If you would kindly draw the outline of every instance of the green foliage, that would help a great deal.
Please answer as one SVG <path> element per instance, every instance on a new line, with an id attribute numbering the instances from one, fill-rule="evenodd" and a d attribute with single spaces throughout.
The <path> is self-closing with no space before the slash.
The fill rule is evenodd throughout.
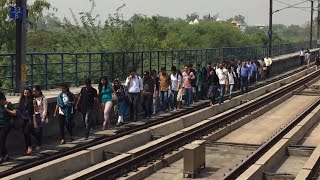
<path id="1" fill-rule="evenodd" d="M 9 21 L 8 17 L 9 15 L 9 1 L 7 0 L 0 0 L 0 51 L 8 51 L 12 52 L 15 46 L 15 21 Z M 28 8 L 29 16 L 27 20 L 27 21 L 31 27 L 32 28 L 34 28 L 35 23 L 43 17 L 43 10 L 52 8 L 50 3 L 49 3 L 44 0 L 36 0 L 31 4 L 29 4 Z"/>
<path id="2" fill-rule="evenodd" d="M 246 22 L 245 21 L 245 17 L 244 16 L 239 14 L 240 15 L 235 15 L 235 16 L 230 18 L 225 21 L 230 22 L 232 22 L 230 21 L 236 20 L 237 22 L 245 24 Z"/>
<path id="3" fill-rule="evenodd" d="M 260 55 L 264 52 L 254 52 L 254 48 L 245 46 L 259 46 L 268 44 L 267 28 L 249 27 L 242 33 L 239 28 L 232 26 L 230 22 L 233 18 L 226 21 L 217 21 L 219 14 L 207 15 L 200 19 L 197 13 L 188 14 L 185 19 L 176 19 L 159 15 L 148 17 L 137 13 L 127 21 L 123 18 L 122 10 L 127 6 L 124 4 L 118 8 L 114 14 L 109 14 L 105 22 L 99 22 L 99 15 L 94 14 L 96 5 L 94 0 L 90 0 L 92 7 L 87 11 L 76 14 L 70 9 L 72 20 L 65 18 L 61 20 L 52 13 L 43 15 L 43 10 L 57 10 L 44 0 L 36 0 L 29 7 L 27 46 L 27 52 L 110 52 L 121 51 L 128 52 L 146 50 L 173 50 L 169 51 L 143 53 L 116 53 L 94 54 L 90 56 L 82 54 L 65 54 L 62 61 L 62 54 L 57 54 L 45 56 L 40 54 L 32 56 L 34 65 L 32 69 L 28 67 L 28 74 L 34 73 L 34 84 L 45 84 L 43 73 L 44 62 L 47 62 L 49 88 L 62 81 L 61 72 L 63 60 L 64 79 L 69 81 L 71 85 L 75 85 L 75 71 L 77 71 L 77 79 L 82 80 L 87 77 L 90 68 L 92 79 L 98 79 L 100 75 L 104 73 L 118 77 L 124 77 L 131 66 L 154 68 L 166 64 L 169 69 L 171 64 L 182 65 L 182 63 L 193 61 L 201 57 L 207 61 L 213 61 L 232 58 L 245 58 L 256 54 Z M 7 0 L 0 0 L 0 52 L 14 52 L 15 46 L 15 22 L 5 22 L 9 12 Z M 274 25 L 273 44 L 302 41 L 307 39 L 308 33 L 308 23 L 304 26 L 292 26 Z M 0 77 L 11 77 L 14 59 L 9 56 L 0 58 Z M 238 14 L 234 19 L 245 24 L 245 17 Z M 179 49 L 202 49 L 204 50 L 184 51 L 181 55 Z M 4 81 L 4 88 L 11 87 L 11 81 Z M 199 19 L 199 24 L 190 25 L 188 22 Z M 223 47 L 240 47 L 238 48 L 222 48 Z M 112 58 L 115 63 L 110 63 Z M 29 55 L 27 61 L 31 60 Z M 211 48 L 221 48 L 213 50 Z"/>

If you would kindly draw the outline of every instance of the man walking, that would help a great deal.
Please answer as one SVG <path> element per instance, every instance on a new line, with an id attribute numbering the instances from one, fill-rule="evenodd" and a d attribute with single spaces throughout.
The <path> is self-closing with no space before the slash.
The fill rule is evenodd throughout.
<path id="1" fill-rule="evenodd" d="M 216 73 L 219 79 L 220 89 L 220 93 L 219 104 L 222 104 L 224 101 L 224 96 L 226 91 L 226 87 L 228 87 L 228 83 L 229 79 L 228 75 L 228 71 L 225 67 L 224 69 L 222 62 L 221 64 L 220 62 L 219 67 L 216 71 Z"/>
<path id="2" fill-rule="evenodd" d="M 155 82 L 154 78 L 151 76 L 149 71 L 145 71 L 144 75 L 143 84 L 144 89 L 143 92 L 143 104 L 145 112 L 145 118 L 151 118 L 152 114 L 153 96 L 156 89 Z"/>
<path id="3" fill-rule="evenodd" d="M 85 132 L 85 138 L 87 139 L 91 130 L 92 119 L 92 115 L 94 110 L 94 105 L 96 102 L 97 107 L 100 107 L 96 89 L 92 87 L 90 79 L 86 79 L 85 82 L 85 87 L 82 88 L 76 105 L 76 108 L 80 108 L 80 110 L 82 114 L 83 120 L 85 124 L 86 129 Z"/>
<path id="4" fill-rule="evenodd" d="M 137 76 L 136 73 L 136 68 L 135 70 L 134 68 L 130 70 L 130 76 L 126 78 L 125 86 L 128 87 L 128 91 L 131 97 L 130 108 L 130 119 L 134 121 L 137 121 L 138 115 L 139 106 L 140 102 L 140 97 L 143 90 L 143 83 L 141 77 Z"/>
<path id="5" fill-rule="evenodd" d="M 243 62 L 242 65 L 239 70 L 239 74 L 241 83 L 241 93 L 243 93 L 244 91 L 243 91 L 245 87 L 245 94 L 246 93 L 248 92 L 248 84 L 249 68 L 247 66 L 246 62 Z"/>
<path id="6" fill-rule="evenodd" d="M 264 61 L 266 68 L 266 77 L 267 79 L 270 78 L 270 74 L 272 62 L 271 58 L 268 56 L 264 59 Z"/>

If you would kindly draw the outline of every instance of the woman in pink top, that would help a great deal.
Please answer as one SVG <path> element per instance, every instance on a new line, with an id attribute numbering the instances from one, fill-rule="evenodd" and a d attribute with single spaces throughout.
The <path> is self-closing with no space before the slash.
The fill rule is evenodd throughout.
<path id="1" fill-rule="evenodd" d="M 182 72 L 183 82 L 183 86 L 185 94 L 185 98 L 187 106 L 190 106 L 192 98 L 192 91 L 191 80 L 194 76 L 195 75 L 191 72 L 190 71 L 190 67 L 187 65 L 185 65 L 184 70 L 183 74 Z"/>
<path id="2" fill-rule="evenodd" d="M 35 87 L 34 85 L 33 92 L 34 98 L 33 102 L 34 104 L 34 108 L 35 114 L 40 114 L 42 124 L 47 123 L 48 123 L 47 121 L 48 103 L 46 98 L 43 94 L 40 86 L 36 85 Z M 37 134 L 39 139 L 39 143 L 35 150 L 38 151 L 40 150 L 40 146 L 42 145 L 42 138 L 43 126 L 40 127 L 36 129 L 36 131 Z"/>

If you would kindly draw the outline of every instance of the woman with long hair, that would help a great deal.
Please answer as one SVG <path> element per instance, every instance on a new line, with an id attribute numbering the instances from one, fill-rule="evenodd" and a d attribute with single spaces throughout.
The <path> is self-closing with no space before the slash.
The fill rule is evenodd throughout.
<path id="1" fill-rule="evenodd" d="M 106 130 L 110 125 L 109 117 L 110 111 L 112 107 L 112 94 L 114 91 L 112 84 L 108 82 L 108 78 L 105 76 L 104 76 L 100 78 L 98 89 L 98 95 L 99 95 L 101 100 L 100 100 L 103 113 L 104 117 L 104 120 L 102 130 Z"/>
<path id="2" fill-rule="evenodd" d="M 118 99 L 118 119 L 117 126 L 123 125 L 124 123 L 124 118 L 126 111 L 126 98 L 125 89 L 124 87 L 119 80 L 120 79 L 115 79 L 113 83 L 113 85 L 116 95 Z"/>
<path id="3" fill-rule="evenodd" d="M 33 89 L 33 94 L 34 98 L 33 101 L 35 113 L 36 116 L 40 116 L 41 120 L 41 123 L 44 124 L 45 122 L 48 123 L 47 121 L 48 111 L 48 104 L 47 99 L 43 94 L 40 86 L 39 85 L 35 85 Z M 37 151 L 39 151 L 42 144 L 42 136 L 43 128 L 42 126 L 38 128 L 37 127 L 37 132 L 39 139 L 39 143 L 37 147 L 36 148 Z"/>
<path id="4" fill-rule="evenodd" d="M 6 98 L 3 92 L 0 92 L 0 164 L 9 160 L 9 156 L 6 147 L 6 142 L 7 136 L 10 130 L 10 120 L 12 116 L 16 116 L 17 113 L 15 109 L 13 104 L 9 102 L 7 102 Z"/>
<path id="5" fill-rule="evenodd" d="M 219 79 L 217 75 L 215 70 L 213 68 L 210 72 L 209 81 L 210 85 L 208 94 L 209 96 L 209 100 L 210 98 L 211 102 L 210 104 L 213 105 L 215 101 L 216 95 L 218 91 L 219 83 Z"/>
<path id="6" fill-rule="evenodd" d="M 32 154 L 32 150 L 31 135 L 35 137 L 36 138 L 38 142 L 37 144 L 39 145 L 39 137 L 35 131 L 34 120 L 34 110 L 32 93 L 30 88 L 25 88 L 20 98 L 19 105 L 19 109 L 20 119 L 22 120 L 23 126 L 23 130 L 26 148 L 27 150 L 27 155 L 31 155 Z"/>
<path id="7" fill-rule="evenodd" d="M 57 115 L 57 112 L 59 112 L 59 118 L 60 130 L 61 140 L 60 144 L 65 144 L 65 138 L 64 127 L 65 129 L 65 126 L 68 131 L 69 132 L 71 141 L 73 141 L 73 132 L 72 130 L 75 124 L 74 121 L 74 110 L 75 98 L 73 93 L 71 93 L 67 84 L 62 84 L 61 87 L 61 93 L 58 95 L 57 100 L 57 105 L 55 110 L 54 117 L 58 116 Z"/>

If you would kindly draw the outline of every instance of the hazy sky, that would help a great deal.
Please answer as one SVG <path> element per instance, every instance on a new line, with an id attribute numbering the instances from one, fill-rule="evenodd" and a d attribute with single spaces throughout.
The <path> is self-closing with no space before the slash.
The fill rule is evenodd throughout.
<path id="1" fill-rule="evenodd" d="M 126 19 L 130 18 L 134 13 L 147 15 L 149 16 L 158 14 L 164 16 L 185 18 L 185 15 L 196 11 L 201 17 L 210 13 L 213 14 L 219 13 L 219 17 L 222 19 L 227 19 L 237 14 L 241 14 L 245 16 L 249 25 L 258 24 L 268 24 L 269 0 L 95 0 L 97 5 L 95 13 L 101 15 L 101 20 L 105 20 L 108 14 L 114 14 L 117 8 L 125 2 L 126 6 L 122 11 Z M 46 0 L 58 9 L 57 16 L 61 18 L 66 17 L 71 19 L 71 14 L 68 8 L 72 8 L 75 13 L 78 13 L 84 11 L 89 11 L 91 4 L 89 0 Z M 303 24 L 310 19 L 310 8 L 303 10 L 297 9 L 287 9 L 274 14 L 274 23 L 279 23 L 288 25 L 293 24 Z M 274 0 L 274 10 L 275 10 L 288 6 Z M 290 4 L 295 4 L 306 0 L 280 0 L 279 1 Z M 300 7 L 310 7 L 311 2 L 307 2 L 300 5 Z M 314 15 L 316 18 L 316 13 Z"/>

